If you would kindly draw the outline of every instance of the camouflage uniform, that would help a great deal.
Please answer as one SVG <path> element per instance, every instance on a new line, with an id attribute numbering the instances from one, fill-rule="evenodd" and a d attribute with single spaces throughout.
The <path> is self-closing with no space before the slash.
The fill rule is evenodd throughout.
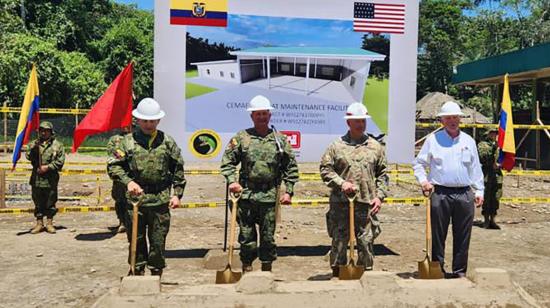
<path id="1" fill-rule="evenodd" d="M 183 159 L 179 148 L 172 138 L 161 131 L 156 130 L 156 136 L 146 135 L 138 128 L 134 133 L 125 135 L 120 143 L 119 148 L 112 152 L 107 164 L 108 174 L 113 181 L 118 181 L 127 187 L 128 183 L 133 181 L 140 185 L 144 192 L 142 202 L 139 208 L 139 214 L 137 244 L 136 269 L 140 272 L 147 266 L 152 269 L 162 269 L 166 266 L 164 253 L 166 237 L 168 233 L 170 224 L 170 214 L 168 205 L 172 195 L 170 191 L 173 186 L 173 194 L 181 198 L 183 194 L 186 182 L 184 176 Z M 132 226 L 132 208 L 129 201 L 126 226 Z M 146 228 L 149 244 L 149 253 L 145 237 Z M 131 236 L 131 228 L 128 228 L 127 233 L 129 241 Z M 126 198 L 130 198 L 128 193 Z"/>
<path id="2" fill-rule="evenodd" d="M 126 227 L 126 220 L 127 202 L 126 197 L 127 187 L 122 183 L 117 181 L 113 181 L 111 193 L 112 198 L 115 202 L 115 209 L 117 217 L 122 224 Z M 121 132 L 117 134 L 112 136 L 108 141 L 107 148 L 107 152 L 108 156 L 113 155 L 117 155 L 116 150 L 120 148 L 120 144 L 124 138 L 127 133 Z"/>
<path id="3" fill-rule="evenodd" d="M 487 140 L 483 141 L 478 144 L 479 159 L 482 166 L 482 170 L 484 175 L 484 183 L 485 187 L 484 196 L 484 201 L 482 207 L 482 216 L 491 215 L 495 216 L 499 207 L 499 201 L 502 196 L 503 175 L 500 168 L 495 168 L 494 166 L 498 158 L 498 147 L 496 142 L 488 137 Z"/>
<path id="4" fill-rule="evenodd" d="M 222 159 L 221 172 L 226 178 L 229 184 L 237 181 L 236 171 L 237 164 L 241 164 L 238 181 L 243 188 L 242 195 L 238 205 L 240 256 L 243 264 L 251 264 L 258 257 L 263 262 L 273 262 L 277 256 L 274 236 L 275 230 L 275 207 L 277 193 L 276 189 L 283 180 L 287 191 L 292 197 L 295 184 L 298 180 L 298 169 L 293 152 L 284 135 L 276 133 L 270 130 L 267 136 L 263 137 L 259 135 L 253 127 L 239 132 L 229 142 Z M 257 248 L 257 241 L 256 224 L 259 225 L 260 235 L 259 239 L 260 243 L 259 252 Z M 278 151 L 275 136 L 279 139 L 280 144 L 284 152 L 281 156 Z"/>
<path id="5" fill-rule="evenodd" d="M 374 239 L 381 233 L 379 220 L 376 215 L 370 215 L 370 201 L 376 197 L 383 201 L 386 196 L 387 181 L 385 156 L 383 147 L 373 138 L 365 136 L 357 143 L 352 142 L 349 132 L 331 144 L 321 158 L 320 169 L 322 179 L 326 185 L 332 189 L 329 201 L 331 206 L 327 214 L 327 228 L 329 235 L 332 239 L 332 246 L 330 256 L 331 268 L 347 264 L 347 255 L 346 251 L 349 241 L 349 203 L 347 198 L 341 190 L 341 186 L 346 180 L 357 186 L 357 198 L 355 204 L 355 234 L 357 239 L 358 253 L 358 265 L 363 265 L 368 269 L 372 269 L 374 256 L 373 247 Z"/>
<path id="6" fill-rule="evenodd" d="M 59 173 L 64 165 L 65 159 L 64 147 L 62 143 L 55 139 L 53 135 L 53 125 L 48 122 L 42 122 L 40 127 L 52 130 L 52 135 L 48 140 L 44 141 L 36 140 L 28 145 L 28 149 L 26 153 L 26 157 L 31 163 L 33 167 L 30 179 L 30 183 L 32 190 L 32 198 L 35 205 L 34 215 L 37 219 L 41 219 L 45 216 L 49 219 L 53 218 L 57 212 L 55 205 L 58 199 L 58 191 Z M 41 175 L 36 172 L 39 165 L 39 154 L 41 157 L 41 165 L 48 165 L 48 171 Z M 39 142 L 39 147 L 33 146 Z"/>

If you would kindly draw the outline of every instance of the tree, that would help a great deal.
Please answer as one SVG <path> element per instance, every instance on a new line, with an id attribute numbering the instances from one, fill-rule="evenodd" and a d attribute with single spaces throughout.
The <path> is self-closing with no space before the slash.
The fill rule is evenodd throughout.
<path id="1" fill-rule="evenodd" d="M 382 54 L 386 56 L 385 61 L 376 61 L 371 63 L 371 67 L 370 69 L 373 75 L 380 79 L 389 77 L 389 69 L 390 47 L 390 43 L 389 39 L 385 36 L 377 34 L 368 34 L 363 36 L 362 47 L 360 48 Z"/>
<path id="2" fill-rule="evenodd" d="M 418 77 L 417 98 L 424 96 L 428 92 L 438 91 L 441 92 L 448 92 L 448 86 L 450 83 L 453 72 L 453 66 L 458 64 L 460 53 L 462 49 L 465 38 L 461 36 L 461 25 L 464 21 L 463 10 L 471 7 L 470 2 L 465 0 L 437 1 L 439 0 L 422 0 L 420 5 L 419 40 Z"/>
<path id="3" fill-rule="evenodd" d="M 37 67 L 42 106 L 64 108 L 74 107 L 77 102 L 81 103 L 80 106 L 88 106 L 95 101 L 106 86 L 103 80 L 103 75 L 99 67 L 87 59 L 83 53 L 61 51 L 57 50 L 55 42 L 51 41 L 46 41 L 29 34 L 12 34 L 4 37 L 0 44 L 0 100 L 7 102 L 9 106 L 20 106 L 28 80 L 31 64 L 35 63 Z"/>

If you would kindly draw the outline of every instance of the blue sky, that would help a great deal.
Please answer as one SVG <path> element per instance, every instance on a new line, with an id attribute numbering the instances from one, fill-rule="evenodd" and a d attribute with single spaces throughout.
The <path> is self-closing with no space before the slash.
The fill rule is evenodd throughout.
<path id="1" fill-rule="evenodd" d="M 363 33 L 353 32 L 351 21 L 274 17 L 243 15 L 228 15 L 228 28 L 188 26 L 188 32 L 195 37 L 209 38 L 209 42 L 222 42 L 227 45 L 245 49 L 268 45 L 277 46 L 341 47 L 361 47 Z"/>
<path id="2" fill-rule="evenodd" d="M 117 2 L 127 4 L 137 4 L 138 8 L 148 10 L 152 10 L 154 7 L 154 0 L 114 0 Z M 167 1 L 169 0 L 165 0 Z"/>

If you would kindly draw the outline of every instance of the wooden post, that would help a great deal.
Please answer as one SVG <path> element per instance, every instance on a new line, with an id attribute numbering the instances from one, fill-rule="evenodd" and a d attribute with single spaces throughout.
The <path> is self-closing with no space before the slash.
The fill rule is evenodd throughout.
<path id="1" fill-rule="evenodd" d="M 473 125 L 474 123 L 473 132 L 473 136 L 474 140 L 477 140 L 476 132 L 476 128 L 475 124 L 477 124 L 476 118 L 477 108 L 474 108 L 473 117 Z"/>
<path id="2" fill-rule="evenodd" d="M 6 196 L 6 174 L 5 169 L 0 169 L 0 208 L 6 208 L 5 198 Z"/>
<path id="3" fill-rule="evenodd" d="M 540 135 L 540 130 L 537 129 L 535 133 L 536 143 L 536 169 L 539 170 L 541 169 L 541 154 Z M 540 119 L 540 114 L 539 101 L 537 101 L 536 104 L 536 117 L 537 123 Z"/>
<path id="4" fill-rule="evenodd" d="M 101 192 L 100 179 L 99 174 L 96 178 L 96 182 L 98 195 L 97 200 L 97 205 L 100 205 L 101 203 Z"/>
<path id="5" fill-rule="evenodd" d="M 4 132 L 4 136 L 3 145 L 4 153 L 6 154 L 8 153 L 7 140 L 7 113 L 8 112 L 4 111 L 3 116 Z M 4 109 L 8 108 L 7 107 L 7 103 L 8 102 L 4 101 L 3 106 Z"/>

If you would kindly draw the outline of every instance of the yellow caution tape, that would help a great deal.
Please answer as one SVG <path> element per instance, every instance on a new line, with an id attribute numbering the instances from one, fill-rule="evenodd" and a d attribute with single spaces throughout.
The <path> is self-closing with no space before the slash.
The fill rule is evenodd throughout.
<path id="1" fill-rule="evenodd" d="M 114 206 L 72 206 L 68 207 L 62 207 L 58 208 L 58 213 L 94 212 L 105 212 L 114 211 Z M 531 198 L 501 198 L 501 203 L 522 203 L 527 204 L 550 203 L 550 198 L 544 197 L 535 197 Z M 329 204 L 328 198 L 321 199 L 305 199 L 293 200 L 291 206 L 294 207 L 306 206 L 308 207 L 325 206 Z M 384 200 L 384 204 L 408 204 L 419 205 L 424 203 L 426 199 L 423 197 L 408 197 L 406 198 L 387 198 Z M 225 202 L 221 201 L 216 202 L 200 202 L 184 203 L 177 208 L 212 208 L 225 206 Z M 35 209 L 31 208 L 5 208 L 0 210 L 0 214 L 12 214 L 33 213 Z M 65 197 L 73 200 L 82 199 L 97 199 L 92 197 Z M 7 198 L 14 197 L 12 196 L 7 196 Z"/>
<path id="2" fill-rule="evenodd" d="M 521 124 L 515 124 L 513 125 L 514 129 L 521 129 L 542 130 L 548 130 L 550 129 L 550 125 L 541 125 Z M 480 124 L 478 123 L 474 124 L 470 124 L 462 123 L 461 122 L 460 127 L 465 128 L 497 128 L 499 124 Z M 416 127 L 423 128 L 438 128 L 443 126 L 439 123 L 416 123 Z"/>
<path id="3" fill-rule="evenodd" d="M 64 114 L 83 115 L 87 114 L 90 110 L 91 109 L 80 109 L 58 108 L 41 108 L 39 113 L 50 114 Z M 19 113 L 21 112 L 21 108 L 19 107 L 0 107 L 0 112 L 3 113 Z"/>

